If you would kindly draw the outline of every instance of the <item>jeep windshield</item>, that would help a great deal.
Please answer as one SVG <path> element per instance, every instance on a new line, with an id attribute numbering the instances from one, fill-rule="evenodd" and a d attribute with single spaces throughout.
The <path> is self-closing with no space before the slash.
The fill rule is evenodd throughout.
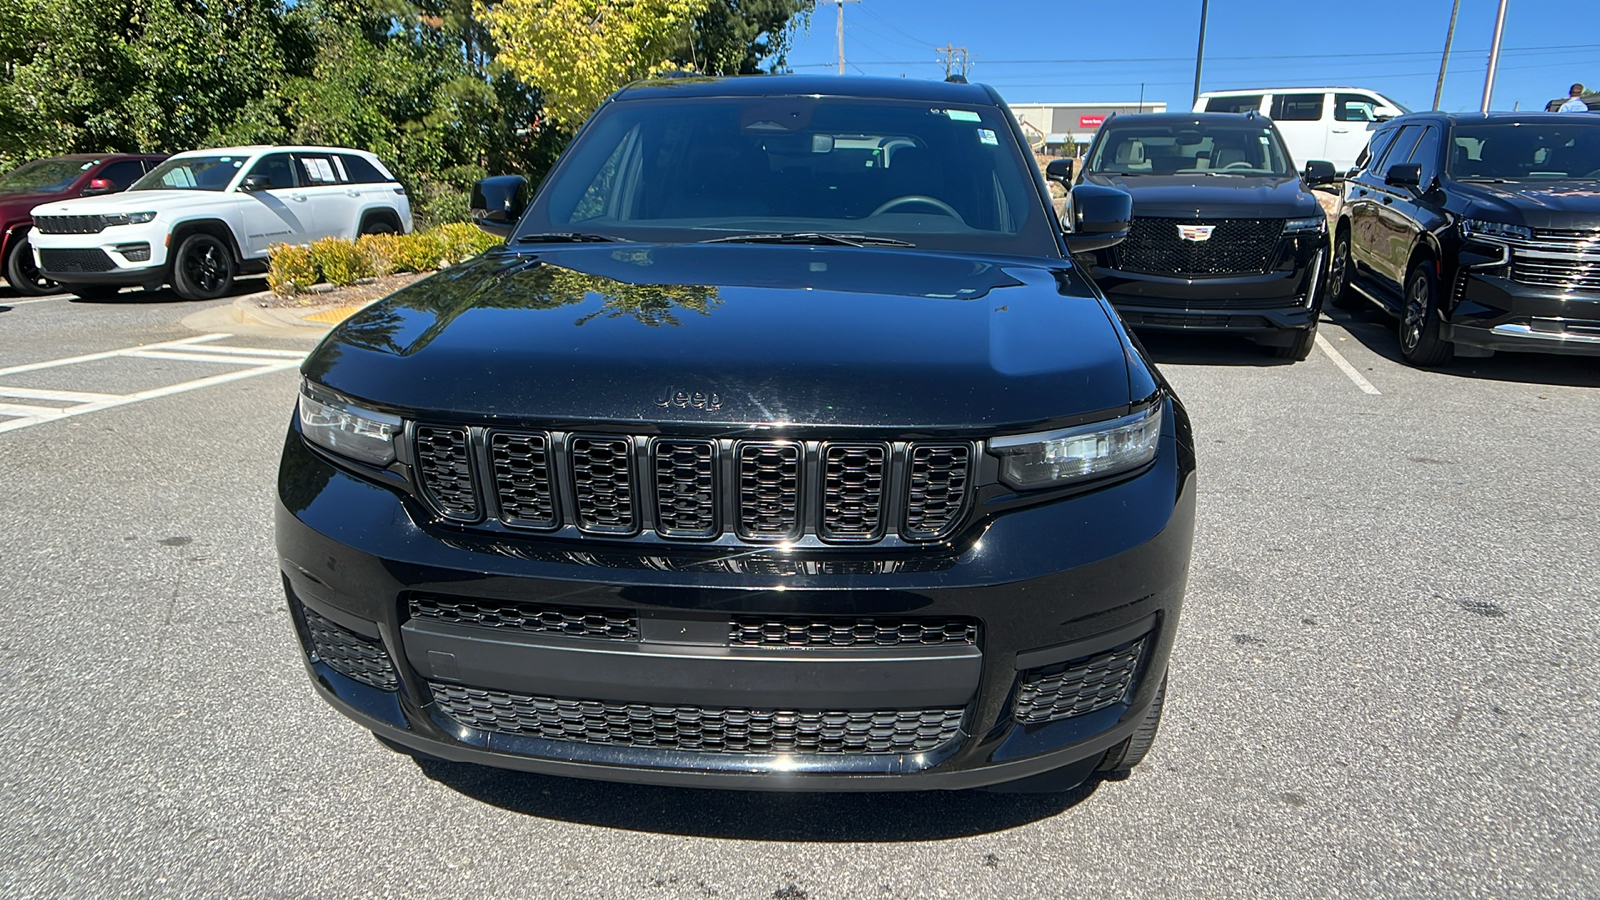
<path id="1" fill-rule="evenodd" d="M 1287 156 L 1278 137 L 1270 125 L 1241 119 L 1238 123 L 1219 124 L 1190 122 L 1113 124 L 1100 135 L 1085 168 L 1088 172 L 1119 175 L 1204 175 L 1283 176 L 1291 174 Z"/>
<path id="2" fill-rule="evenodd" d="M 95 165 L 97 161 L 46 159 L 30 162 L 10 172 L 0 176 L 0 194 L 33 193 L 57 193 L 70 187 L 82 173 Z"/>
<path id="3" fill-rule="evenodd" d="M 130 186 L 129 191 L 152 190 L 189 190 L 224 191 L 248 157 L 242 156 L 218 155 L 214 156 L 194 156 L 170 159 L 148 173 Z"/>
<path id="4" fill-rule="evenodd" d="M 947 108 L 925 102 L 811 96 L 620 100 L 606 105 L 584 129 L 553 172 L 515 237 L 570 232 L 633 241 L 803 243 L 869 247 L 899 246 L 1040 256 L 1057 254 L 1057 243 L 1037 188 L 1034 163 L 1023 156 L 1002 108 L 991 106 Z"/>
<path id="5" fill-rule="evenodd" d="M 1600 179 L 1600 120 L 1593 124 L 1545 123 L 1513 120 L 1456 125 L 1447 169 L 1450 175 L 1461 181 L 1535 181 Z"/>

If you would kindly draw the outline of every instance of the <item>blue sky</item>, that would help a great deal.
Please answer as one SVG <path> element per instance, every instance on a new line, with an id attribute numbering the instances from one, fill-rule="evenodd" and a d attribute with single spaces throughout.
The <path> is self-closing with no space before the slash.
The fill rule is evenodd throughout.
<path id="1" fill-rule="evenodd" d="M 1083 102 L 1138 100 L 1142 81 L 1146 100 L 1165 100 L 1173 110 L 1190 107 L 1201 0 L 1154 0 L 1069 4 L 1056 0 L 862 0 L 845 4 L 847 73 L 941 79 L 944 70 L 934 46 L 967 46 L 975 61 L 968 77 L 994 85 L 1009 102 Z M 1279 86 L 1348 85 L 1372 88 L 1417 110 L 1431 107 L 1452 0 L 1345 0 L 1333 3 L 1289 3 L 1282 0 L 1210 0 L 1202 90 Z M 1600 88 L 1600 21 L 1595 0 L 1510 0 L 1492 108 L 1541 108 L 1576 80 Z M 1462 0 L 1441 106 L 1447 110 L 1478 110 L 1499 0 Z M 835 72 L 835 6 L 821 0 L 808 32 L 798 35 L 789 62 L 797 73 Z"/>

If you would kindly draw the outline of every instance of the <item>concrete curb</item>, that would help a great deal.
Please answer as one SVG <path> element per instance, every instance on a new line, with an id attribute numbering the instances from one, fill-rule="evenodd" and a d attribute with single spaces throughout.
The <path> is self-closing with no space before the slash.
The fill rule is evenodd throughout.
<path id="1" fill-rule="evenodd" d="M 269 290 L 236 297 L 228 310 L 232 320 L 238 324 L 275 329 L 282 329 L 305 335 L 313 334 L 321 335 L 369 304 L 332 304 L 298 307 L 261 306 L 262 301 L 274 296 Z"/>

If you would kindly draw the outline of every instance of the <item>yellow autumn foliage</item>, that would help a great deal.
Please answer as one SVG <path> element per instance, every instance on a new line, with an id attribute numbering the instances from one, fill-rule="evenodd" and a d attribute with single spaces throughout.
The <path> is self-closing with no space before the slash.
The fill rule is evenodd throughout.
<path id="1" fill-rule="evenodd" d="M 710 0 L 498 0 L 494 3 L 473 0 L 475 14 L 491 33 L 499 48 L 498 61 L 520 80 L 539 89 L 544 101 L 546 114 L 558 124 L 574 130 L 614 91 L 630 82 L 676 68 L 668 59 L 673 49 L 710 5 Z"/>

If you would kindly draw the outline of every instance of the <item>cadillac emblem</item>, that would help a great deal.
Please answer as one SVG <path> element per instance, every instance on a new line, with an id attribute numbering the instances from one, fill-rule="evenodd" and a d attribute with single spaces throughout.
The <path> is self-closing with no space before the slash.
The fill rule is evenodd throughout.
<path id="1" fill-rule="evenodd" d="M 1212 225 L 1189 225 L 1179 224 L 1177 226 L 1180 238 L 1187 241 L 1202 242 L 1209 240 L 1216 226 Z"/>

